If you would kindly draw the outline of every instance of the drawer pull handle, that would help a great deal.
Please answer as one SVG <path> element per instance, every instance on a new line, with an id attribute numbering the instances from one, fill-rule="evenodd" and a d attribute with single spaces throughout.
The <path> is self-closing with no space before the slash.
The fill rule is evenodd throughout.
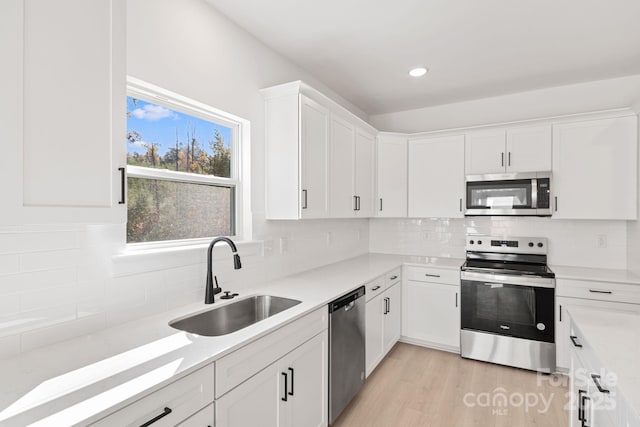
<path id="1" fill-rule="evenodd" d="M 288 397 L 289 392 L 288 391 L 288 374 L 284 372 L 281 372 L 281 374 L 284 378 L 284 396 L 282 397 L 281 398 L 282 401 L 287 402 L 288 400 L 287 395 Z"/>
<path id="2" fill-rule="evenodd" d="M 393 276 L 392 277 L 391 275 L 390 280 L 394 280 L 398 278 L 398 276 L 396 275 Z"/>
<path id="3" fill-rule="evenodd" d="M 432 274 L 426 273 L 425 276 L 428 277 L 440 278 L 440 275 L 436 274 Z"/>
<path id="4" fill-rule="evenodd" d="M 172 413 L 172 411 L 169 407 L 165 407 L 162 413 L 148 421 L 141 425 L 140 427 L 147 427 L 158 421 L 168 415 Z"/>
<path id="5" fill-rule="evenodd" d="M 612 291 L 605 291 L 593 289 L 589 289 L 590 294 L 591 293 L 606 294 L 612 294 Z"/>
<path id="6" fill-rule="evenodd" d="M 604 393 L 610 393 L 610 390 L 606 389 L 603 388 L 599 381 L 601 377 L 600 376 L 600 375 L 595 374 L 591 374 L 591 377 L 599 392 Z"/>
<path id="7" fill-rule="evenodd" d="M 380 287 L 379 285 L 378 285 L 376 286 L 375 286 L 370 290 L 375 291 L 381 288 Z"/>
<path id="8" fill-rule="evenodd" d="M 577 336 L 570 336 L 570 338 L 572 342 L 575 347 L 581 348 L 584 346 L 577 341 Z"/>
<path id="9" fill-rule="evenodd" d="M 289 367 L 288 370 L 290 371 L 291 375 L 291 389 L 288 394 L 290 396 L 294 396 L 294 369 Z"/>

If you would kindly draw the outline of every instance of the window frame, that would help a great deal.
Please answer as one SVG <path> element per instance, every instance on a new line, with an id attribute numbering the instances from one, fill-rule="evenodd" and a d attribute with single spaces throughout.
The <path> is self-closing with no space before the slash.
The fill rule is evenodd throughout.
<path id="1" fill-rule="evenodd" d="M 231 155 L 230 178 L 161 169 L 157 169 L 140 166 L 126 165 L 127 177 L 219 186 L 231 189 L 233 201 L 231 207 L 231 226 L 234 233 L 226 237 L 249 240 L 251 232 L 250 221 L 245 215 L 245 210 L 249 204 L 248 193 L 248 166 L 249 122 L 243 119 L 182 95 L 178 94 L 129 76 L 127 80 L 126 96 L 162 106 L 176 111 L 185 114 L 228 127 L 232 129 L 232 139 L 229 143 Z M 127 251 L 148 250 L 199 245 L 210 242 L 214 236 L 207 236 L 195 238 L 128 243 L 125 230 L 125 243 Z"/>

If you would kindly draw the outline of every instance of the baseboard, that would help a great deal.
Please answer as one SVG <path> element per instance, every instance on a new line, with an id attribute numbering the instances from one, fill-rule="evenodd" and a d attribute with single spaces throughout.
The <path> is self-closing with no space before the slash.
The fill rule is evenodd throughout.
<path id="1" fill-rule="evenodd" d="M 450 346 L 418 339 L 411 338 L 404 336 L 400 336 L 399 342 L 430 348 L 438 350 L 445 351 L 457 354 L 460 354 L 460 348 L 458 347 Z"/>

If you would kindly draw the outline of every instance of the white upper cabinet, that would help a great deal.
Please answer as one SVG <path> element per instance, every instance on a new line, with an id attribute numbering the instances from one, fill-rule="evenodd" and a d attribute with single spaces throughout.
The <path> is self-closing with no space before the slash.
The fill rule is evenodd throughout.
<path id="1" fill-rule="evenodd" d="M 328 216 L 328 176 L 327 172 L 330 112 L 325 106 L 300 93 L 298 86 L 272 92 L 268 89 L 263 91 L 266 105 L 266 145 L 265 149 L 266 205 L 266 218 L 273 219 L 322 218 Z"/>
<path id="2" fill-rule="evenodd" d="M 492 131 L 484 131 L 470 132 L 466 134 L 465 147 L 465 174 L 472 175 L 498 173 L 504 173 L 506 165 L 505 161 L 506 137 L 504 130 L 494 130 Z"/>
<path id="3" fill-rule="evenodd" d="M 407 217 L 407 181 L 408 177 L 407 164 L 407 138 L 403 135 L 380 134 L 377 139 L 377 197 L 375 209 L 378 217 Z"/>
<path id="4" fill-rule="evenodd" d="M 518 127 L 485 131 L 470 132 L 466 134 L 465 173 L 469 175 L 487 174 L 549 171 L 551 167 L 551 125 L 542 125 Z"/>
<path id="5" fill-rule="evenodd" d="M 331 199 L 330 204 L 331 217 L 348 217 L 353 216 L 356 208 L 355 189 L 355 181 L 356 149 L 355 145 L 356 137 L 356 129 L 352 124 L 338 117 L 332 115 L 331 121 L 330 164 Z"/>
<path id="6" fill-rule="evenodd" d="M 623 117 L 581 121 L 573 123 L 559 124 L 553 126 L 553 165 L 552 170 L 553 218 L 590 219 L 612 219 L 629 220 L 637 218 L 637 159 L 638 129 L 637 116 L 631 115 Z"/>
<path id="7" fill-rule="evenodd" d="M 530 126 L 507 129 L 506 154 L 506 172 L 533 172 L 550 171 L 552 166 L 551 163 L 552 143 L 551 136 L 551 125 L 541 125 L 537 126 Z"/>
<path id="8" fill-rule="evenodd" d="M 305 96 L 300 95 L 300 109 L 301 113 L 300 124 L 301 130 L 300 134 L 301 166 L 300 170 L 301 178 L 301 217 L 306 218 L 323 218 L 327 216 L 328 210 L 327 175 L 327 161 L 329 121 L 330 111 Z"/>
<path id="9" fill-rule="evenodd" d="M 23 179 L 22 187 L 23 219 L 24 223 L 67 223 L 71 222 L 98 223 L 125 222 L 126 212 L 121 184 L 124 177 L 117 168 L 124 168 L 126 160 L 126 63 L 126 6 L 123 0 L 98 0 L 89 2 L 81 0 L 31 0 L 24 3 L 24 31 L 15 33 L 14 37 L 24 34 L 23 47 L 23 137 L 22 141 Z"/>
<path id="10" fill-rule="evenodd" d="M 324 95 L 301 82 L 297 81 L 261 90 L 266 106 L 266 145 L 265 149 L 266 219 L 288 219 L 369 216 L 373 216 L 375 140 L 375 129 Z"/>
<path id="11" fill-rule="evenodd" d="M 465 138 L 464 134 L 455 136 L 433 137 L 409 140 L 409 146 L 408 211 L 409 217 L 433 217 L 450 218 L 463 217 L 464 208 L 463 204 L 464 196 L 464 170 Z"/>
<path id="12" fill-rule="evenodd" d="M 351 123 L 339 117 L 332 115 L 331 124 L 331 143 L 330 172 L 331 192 L 330 211 L 331 217 L 341 218 L 358 217 L 373 217 L 374 200 L 375 137 Z"/>
<path id="13" fill-rule="evenodd" d="M 374 179 L 375 157 L 375 136 L 360 129 L 356 131 L 355 158 L 355 194 L 357 204 L 355 214 L 359 217 L 370 217 L 374 216 Z"/>

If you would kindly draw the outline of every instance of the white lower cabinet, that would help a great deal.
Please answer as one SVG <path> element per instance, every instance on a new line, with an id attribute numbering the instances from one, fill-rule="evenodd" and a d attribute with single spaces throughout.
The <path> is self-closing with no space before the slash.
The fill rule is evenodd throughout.
<path id="1" fill-rule="evenodd" d="M 328 373 L 327 354 L 328 332 L 325 330 L 227 393 L 216 401 L 216 427 L 270 426 L 287 427 L 317 427 L 327 425 L 327 381 Z"/>
<path id="2" fill-rule="evenodd" d="M 366 349 L 365 353 L 366 367 L 366 377 L 370 374 L 399 339 L 401 328 L 401 288 L 399 275 L 396 275 L 396 281 L 390 285 L 387 289 L 367 302 L 366 307 Z"/>
<path id="3" fill-rule="evenodd" d="M 429 281 L 408 280 L 403 291 L 403 320 L 402 335 L 407 341 L 435 348 L 451 351 L 459 351 L 460 331 L 460 292 L 459 277 L 452 283 L 440 283 Z M 442 274 L 434 272 L 424 273 L 435 281 L 447 277 L 447 272 L 443 270 Z M 408 277 L 414 277 L 418 276 L 417 272 L 408 271 Z"/>
<path id="4" fill-rule="evenodd" d="M 625 406 L 623 399 L 619 399 L 615 383 L 615 375 L 608 371 L 606 367 L 601 365 L 592 349 L 572 324 L 570 331 L 574 343 L 570 351 L 570 388 L 571 398 L 570 427 L 612 427 L 626 425 L 619 421 L 620 408 Z"/>
<path id="5" fill-rule="evenodd" d="M 606 310 L 622 312 L 640 313 L 640 289 L 635 285 L 594 281 L 587 281 L 564 279 L 557 279 L 556 284 L 556 314 L 555 318 L 556 334 L 556 363 L 558 371 L 569 372 L 570 364 L 570 348 L 571 344 L 570 337 L 571 333 L 568 312 L 572 307 L 584 307 L 596 310 Z"/>
<path id="6" fill-rule="evenodd" d="M 205 411 L 198 419 L 208 419 L 208 425 L 213 425 L 214 420 L 212 403 L 214 398 L 214 365 L 210 364 L 172 383 L 149 395 L 102 419 L 91 425 L 94 426 L 136 426 L 145 425 L 154 420 L 153 427 L 174 426 L 179 424 L 187 426 L 196 425 L 189 422 L 189 418 L 198 414 L 204 408 L 211 406 L 210 412 Z M 206 418 L 209 413 L 211 418 Z"/>

